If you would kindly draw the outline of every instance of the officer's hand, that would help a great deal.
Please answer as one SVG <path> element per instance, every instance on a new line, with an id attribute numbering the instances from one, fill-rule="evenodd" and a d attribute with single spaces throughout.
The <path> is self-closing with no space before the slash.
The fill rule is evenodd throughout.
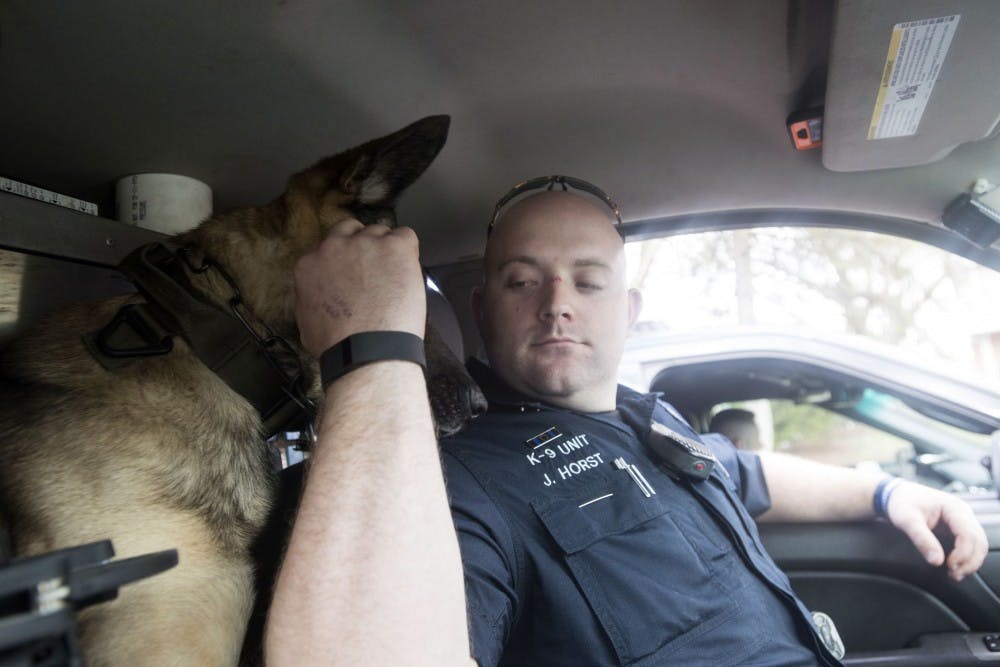
<path id="1" fill-rule="evenodd" d="M 391 229 L 383 225 L 364 226 L 355 219 L 337 223 L 317 248 L 302 257 L 295 266 L 296 314 L 302 344 L 311 353 L 317 356 L 346 337 L 359 332 L 391 330 L 404 331 L 423 337 L 425 325 L 426 299 L 419 261 L 418 241 L 414 231 L 405 227 Z"/>
<path id="2" fill-rule="evenodd" d="M 981 566 L 987 554 L 989 546 L 984 530 L 968 504 L 954 496 L 913 482 L 903 482 L 890 495 L 887 511 L 890 522 L 906 534 L 929 564 L 938 566 L 946 562 L 949 576 L 957 582 L 974 572 Z M 941 522 L 949 528 L 955 539 L 953 548 L 946 561 L 942 544 L 931 531 Z"/>

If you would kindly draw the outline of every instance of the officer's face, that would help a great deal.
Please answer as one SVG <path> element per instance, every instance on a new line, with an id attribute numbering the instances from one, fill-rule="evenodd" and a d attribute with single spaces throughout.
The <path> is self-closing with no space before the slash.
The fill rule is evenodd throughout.
<path id="1" fill-rule="evenodd" d="M 560 406 L 587 411 L 614 410 L 617 371 L 627 333 L 638 314 L 641 300 L 637 291 L 627 289 L 623 245 L 609 218 L 609 212 L 593 201 L 564 192 L 547 192 L 519 201 L 501 218 L 494 231 L 486 254 L 484 287 L 474 295 L 473 306 L 491 364 L 503 380 L 521 392 Z"/>

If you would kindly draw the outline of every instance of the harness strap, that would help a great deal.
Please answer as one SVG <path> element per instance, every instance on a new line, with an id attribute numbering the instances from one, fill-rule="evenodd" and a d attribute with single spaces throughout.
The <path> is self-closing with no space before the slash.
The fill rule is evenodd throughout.
<path id="1" fill-rule="evenodd" d="M 252 404 L 259 413 L 269 435 L 281 430 L 294 419 L 307 416 L 289 391 L 297 380 L 281 370 L 269 356 L 261 343 L 237 317 L 198 295 L 191 285 L 181 259 L 163 244 L 153 243 L 138 248 L 123 259 L 118 269 L 138 287 L 147 303 L 125 305 L 110 323 L 97 332 L 84 336 L 85 343 L 93 356 L 109 370 L 121 368 L 134 358 L 168 353 L 172 348 L 172 336 L 181 336 L 195 355 L 230 387 Z"/>

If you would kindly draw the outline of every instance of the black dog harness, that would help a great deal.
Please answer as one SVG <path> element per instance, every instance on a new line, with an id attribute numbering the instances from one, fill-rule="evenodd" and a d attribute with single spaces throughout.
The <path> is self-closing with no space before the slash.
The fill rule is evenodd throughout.
<path id="1" fill-rule="evenodd" d="M 305 373 L 295 349 L 284 339 L 275 334 L 249 310 L 235 282 L 219 264 L 206 256 L 197 264 L 192 257 L 193 248 L 184 246 L 175 252 L 160 242 L 139 247 L 122 260 L 118 269 L 137 286 L 146 302 L 124 305 L 102 330 L 83 336 L 84 343 L 93 356 L 106 368 L 114 370 L 130 363 L 136 358 L 163 355 L 172 351 L 174 336 L 180 336 L 199 359 L 231 388 L 251 403 L 260 415 L 268 436 L 286 429 L 311 425 L 317 409 L 305 393 Z M 186 271 L 198 274 L 214 271 L 233 290 L 226 309 L 208 300 L 194 289 Z"/>

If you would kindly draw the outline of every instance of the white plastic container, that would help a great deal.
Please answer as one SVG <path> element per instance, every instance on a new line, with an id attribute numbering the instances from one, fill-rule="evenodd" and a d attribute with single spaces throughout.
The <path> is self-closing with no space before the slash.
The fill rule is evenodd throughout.
<path id="1" fill-rule="evenodd" d="M 119 221 L 172 235 L 186 231 L 196 226 L 212 214 L 212 191 L 208 185 L 196 179 L 185 176 L 172 174 L 148 173 L 125 176 L 118 180 L 116 186 L 117 217 Z"/>

